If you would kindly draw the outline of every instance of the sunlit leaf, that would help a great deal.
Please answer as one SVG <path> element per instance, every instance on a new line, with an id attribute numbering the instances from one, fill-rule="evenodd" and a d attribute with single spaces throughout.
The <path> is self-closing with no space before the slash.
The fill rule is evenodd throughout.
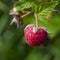
<path id="1" fill-rule="evenodd" d="M 15 6 L 16 9 L 20 11 L 21 10 L 32 7 L 32 4 L 34 3 L 28 2 L 18 2 Z"/>
<path id="2" fill-rule="evenodd" d="M 56 6 L 58 2 L 48 2 L 50 3 L 45 3 L 43 4 L 42 9 L 40 13 L 38 13 L 38 17 L 41 21 L 42 20 L 46 19 L 46 16 L 52 12 L 50 11 L 54 11 L 53 10 Z"/>

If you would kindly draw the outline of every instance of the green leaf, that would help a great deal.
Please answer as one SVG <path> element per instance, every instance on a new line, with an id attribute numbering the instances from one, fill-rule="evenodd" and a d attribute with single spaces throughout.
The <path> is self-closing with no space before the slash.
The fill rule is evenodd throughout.
<path id="1" fill-rule="evenodd" d="M 18 0 L 21 2 L 34 2 L 36 0 Z"/>
<path id="2" fill-rule="evenodd" d="M 38 17 L 41 21 L 42 20 L 46 19 L 46 16 L 51 13 L 58 3 L 57 1 L 53 2 L 47 2 L 43 4 L 42 3 L 41 11 L 42 12 L 38 13 Z"/>
<path id="3" fill-rule="evenodd" d="M 24 9 L 32 7 L 33 3 L 29 2 L 18 2 L 15 6 L 16 9 L 20 11 L 24 10 Z"/>
<path id="4" fill-rule="evenodd" d="M 32 11 L 34 12 L 38 12 L 36 13 L 40 12 L 41 6 L 40 5 L 36 5 L 32 7 Z"/>

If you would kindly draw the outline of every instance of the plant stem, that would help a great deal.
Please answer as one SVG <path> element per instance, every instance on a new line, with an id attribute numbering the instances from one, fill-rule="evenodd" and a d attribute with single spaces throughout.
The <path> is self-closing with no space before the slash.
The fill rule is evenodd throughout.
<path id="1" fill-rule="evenodd" d="M 32 13 L 33 12 L 27 12 L 27 13 L 21 16 L 20 18 L 23 18 L 28 15 Z"/>
<path id="2" fill-rule="evenodd" d="M 36 27 L 37 29 L 39 25 L 38 24 L 38 17 L 37 13 L 34 13 L 34 14 L 36 21 Z"/>

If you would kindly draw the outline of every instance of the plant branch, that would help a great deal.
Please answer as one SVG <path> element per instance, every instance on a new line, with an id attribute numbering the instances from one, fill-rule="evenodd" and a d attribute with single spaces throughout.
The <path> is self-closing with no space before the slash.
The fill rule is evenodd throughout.
<path id="1" fill-rule="evenodd" d="M 20 18 L 23 18 L 28 15 L 32 13 L 33 12 L 27 12 L 27 13 L 21 16 Z"/>
<path id="2" fill-rule="evenodd" d="M 37 13 L 34 13 L 34 14 L 36 21 L 36 27 L 37 29 L 39 25 L 38 24 L 38 18 Z"/>

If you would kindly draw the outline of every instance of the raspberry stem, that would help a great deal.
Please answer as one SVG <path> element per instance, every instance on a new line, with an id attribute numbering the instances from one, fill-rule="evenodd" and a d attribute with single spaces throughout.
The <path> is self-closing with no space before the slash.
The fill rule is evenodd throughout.
<path id="1" fill-rule="evenodd" d="M 37 13 L 34 13 L 34 14 L 36 21 L 36 27 L 37 29 L 39 25 L 38 24 L 38 17 Z"/>
<path id="2" fill-rule="evenodd" d="M 33 12 L 27 12 L 27 13 L 21 16 L 20 18 L 23 18 L 28 15 L 32 13 Z"/>

